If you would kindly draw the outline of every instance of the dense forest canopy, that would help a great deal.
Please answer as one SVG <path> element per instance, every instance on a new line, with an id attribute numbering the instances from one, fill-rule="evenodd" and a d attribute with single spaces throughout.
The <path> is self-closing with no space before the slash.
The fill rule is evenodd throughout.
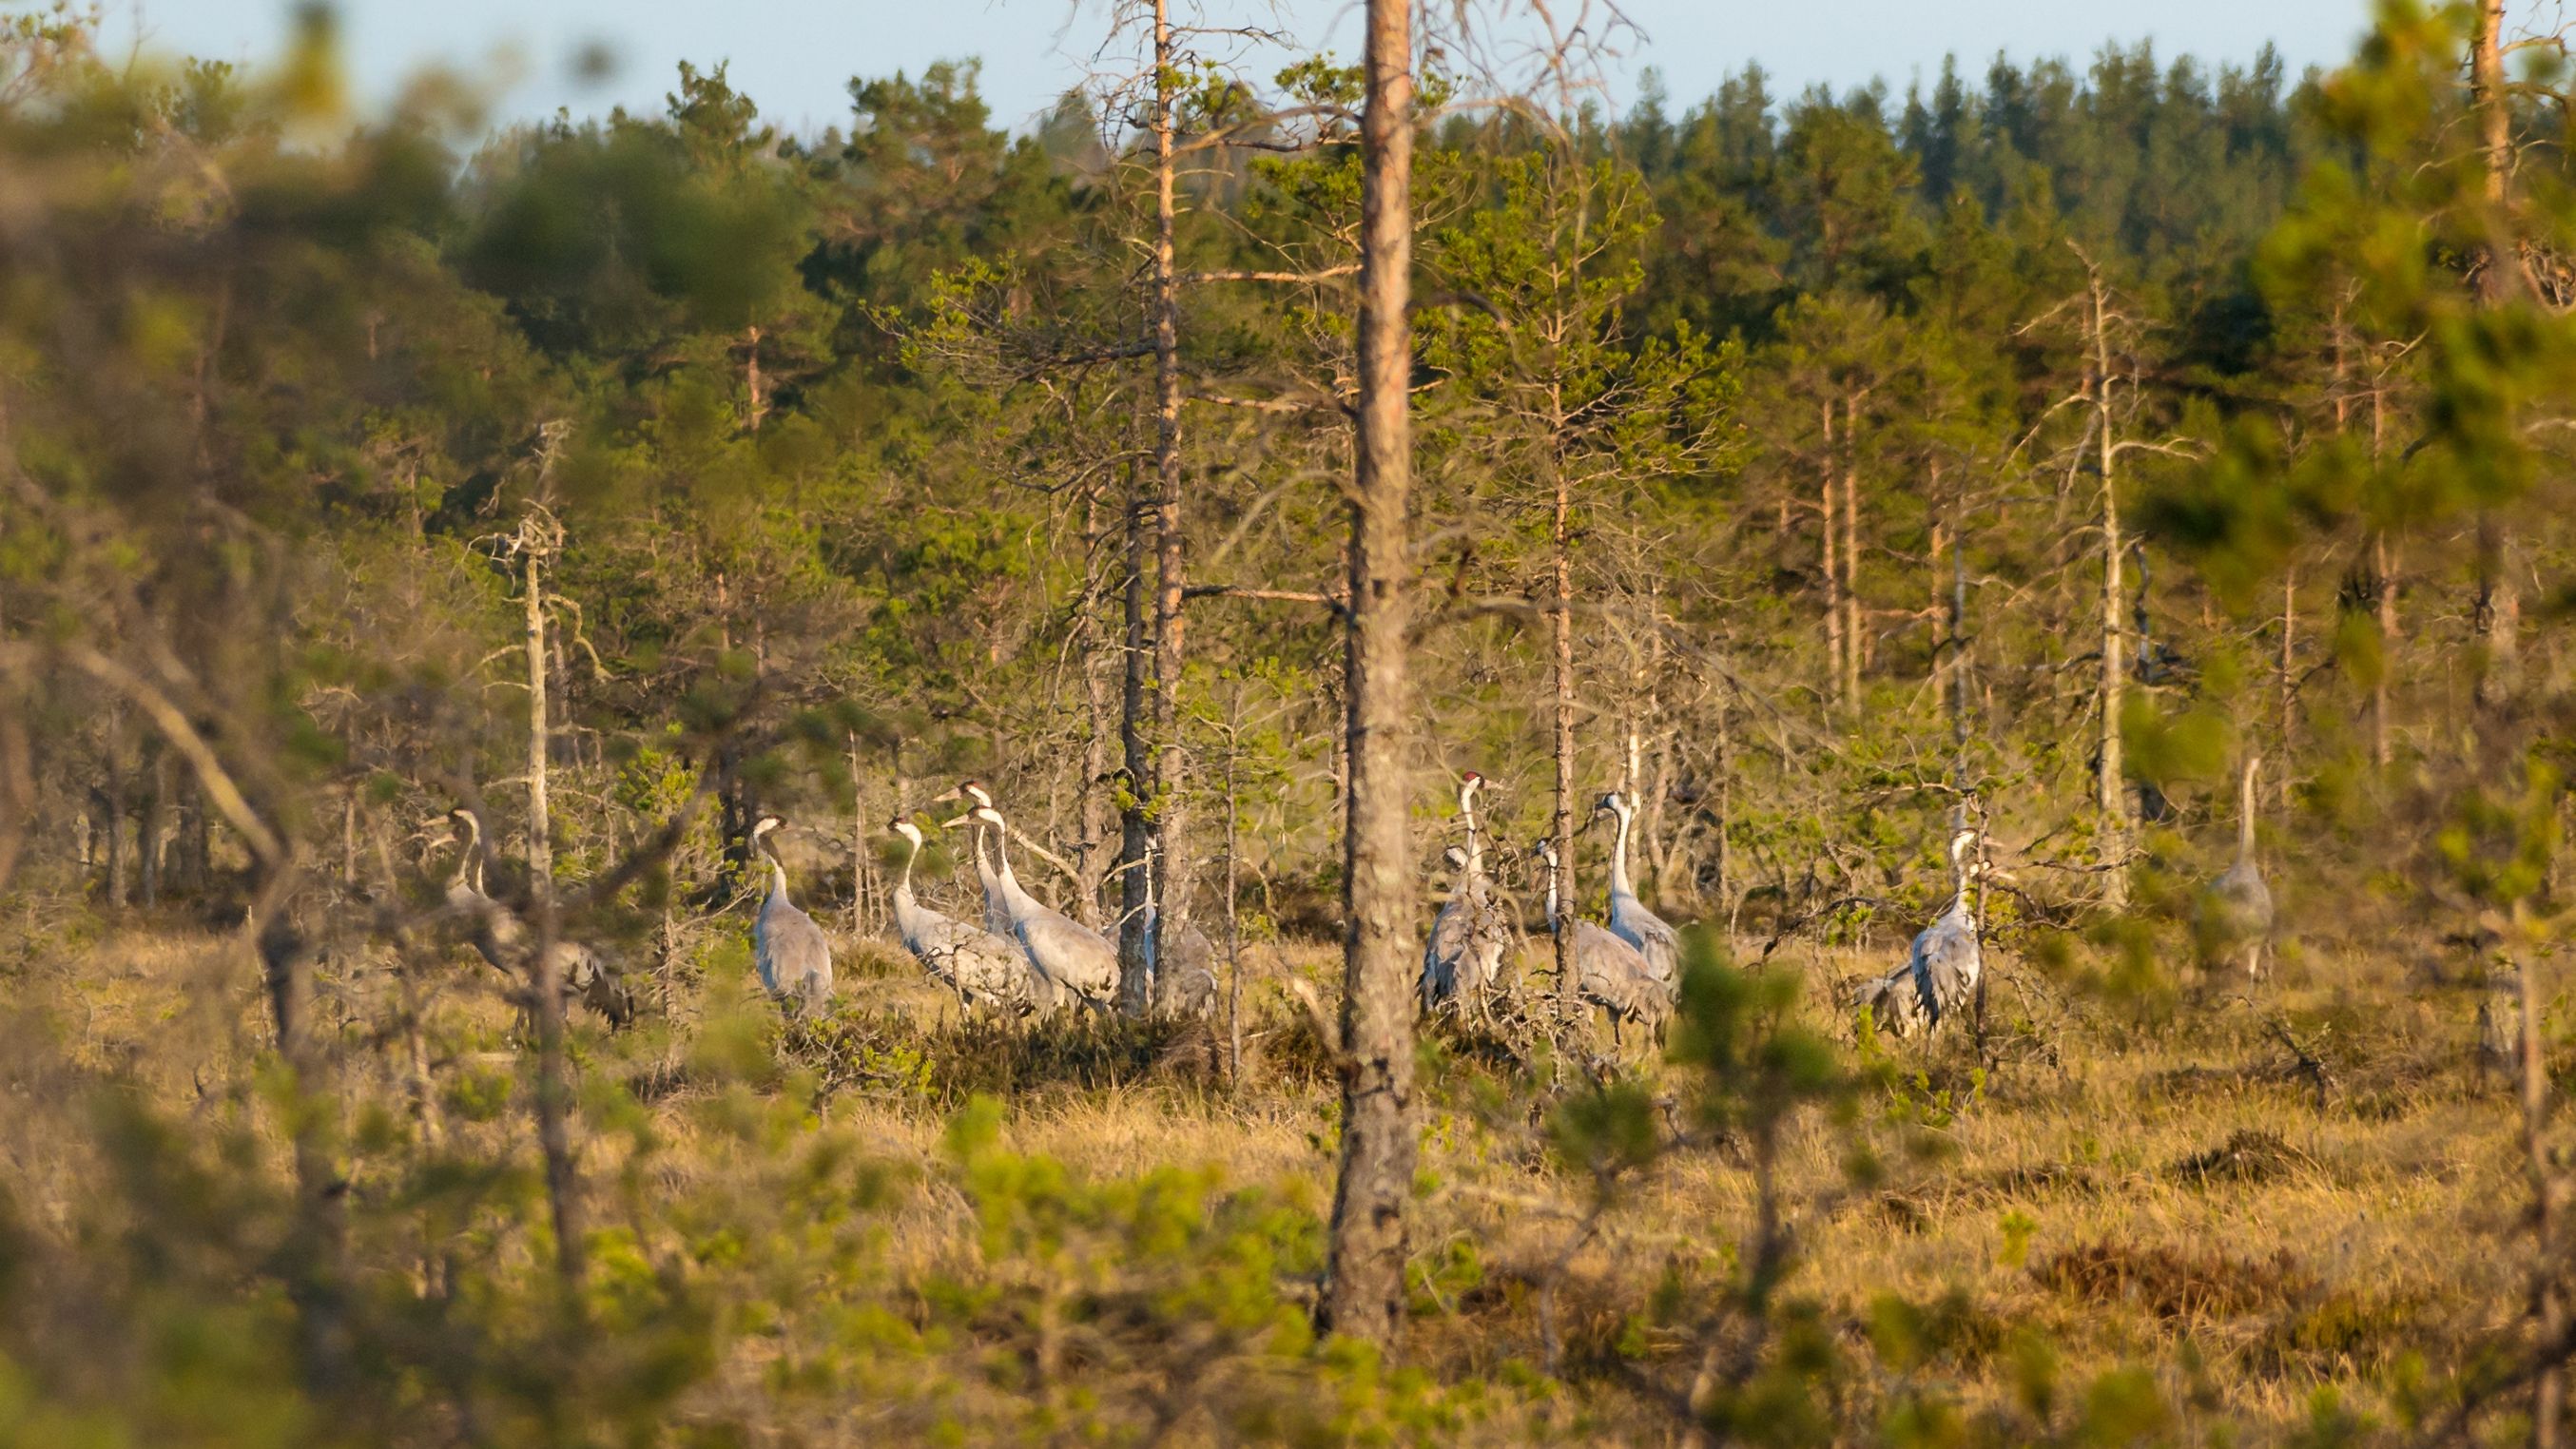
<path id="1" fill-rule="evenodd" d="M 239 1055 L 199 1106 L 288 1167 L 168 1146 L 182 1122 L 132 1103 L 12 1151 L 119 1165 L 135 1263 L 184 1238 L 193 1266 L 148 1312 L 133 1266 L 36 1246 L 70 1229 L 0 1188 L 0 1298 L 23 1292 L 24 1328 L 0 1330 L 0 1424 L 142 1438 L 187 1419 L 118 1376 L 161 1362 L 138 1329 L 115 1368 L 75 1371 L 33 1325 L 96 1291 L 140 1321 L 248 1319 L 291 1363 L 195 1442 L 409 1441 L 367 1383 L 473 1443 L 743 1434 L 741 1362 L 724 1347 L 764 1312 L 684 1271 L 641 1221 L 654 1094 L 741 1073 L 781 1113 L 761 1172 L 853 1082 L 932 1094 L 957 1057 L 867 1013 L 865 961 L 910 974 L 896 880 L 972 919 L 982 861 L 967 776 L 1007 813 L 1019 878 L 1117 946 L 1116 1009 L 1047 1050 L 1149 1061 L 1171 1036 L 1151 961 L 1213 935 L 1223 966 L 1208 1078 L 1241 1090 L 1247 1040 L 1340 1032 L 1303 982 L 1246 994 L 1245 953 L 1284 962 L 1349 925 L 1358 823 L 1368 805 L 1408 814 L 1423 921 L 1458 870 L 1451 799 L 1466 772 L 1486 781 L 1466 843 L 1533 944 L 1530 998 L 1571 999 L 1572 931 L 1546 939 L 1539 902 L 1591 913 L 1617 856 L 1675 920 L 1700 922 L 1668 1058 L 1641 1068 L 1544 1012 L 1500 1074 L 1528 1089 L 1571 1179 L 1614 1187 L 1672 1115 L 1759 1165 L 1762 1222 L 1784 1125 L 1908 1103 L 1890 1130 L 1942 1132 L 2007 1063 L 2058 1062 L 2039 1021 L 2075 1009 L 2123 1042 L 2202 1011 L 2242 941 L 2213 925 L 2203 885 L 2259 838 L 2292 969 L 2402 937 L 2479 963 L 2542 959 L 2562 888 L 2576 189 L 2563 45 L 2498 30 L 2493 6 L 2390 4 L 2349 66 L 2294 78 L 2275 55 L 1953 59 L 1903 91 L 1796 89 L 1750 66 L 1711 96 L 1668 96 L 1650 79 L 1624 115 L 1545 88 L 1500 92 L 1426 41 L 1410 138 L 1409 472 L 1395 589 L 1410 598 L 1401 756 L 1392 785 L 1350 689 L 1371 583 L 1367 409 L 1383 403 L 1355 322 L 1373 273 L 1363 68 L 1119 9 L 1134 73 L 1072 94 L 1023 134 L 996 125 L 971 60 L 853 79 L 846 121 L 788 134 L 720 66 L 681 65 L 663 112 L 477 130 L 474 97 L 425 82 L 380 117 L 343 110 L 326 12 L 268 69 L 103 55 L 70 10 L 22 14 L 0 29 L 0 984 L 17 1041 L 57 1040 L 40 985 L 70 950 L 185 925 L 241 948 L 204 988 Z M 1455 1429 L 1465 1371 L 1389 1381 L 1279 1326 L 1276 1276 L 1313 1278 L 1313 1206 L 1219 1197 L 1182 1179 L 1095 1190 L 1029 1186 L 983 1106 L 957 1119 L 954 1167 L 987 1213 L 985 1252 L 1036 1276 L 1073 1271 L 1021 1212 L 1143 1241 L 1168 1211 L 1172 1261 L 1117 1259 L 1139 1301 L 1188 1324 L 1218 1436 Z M 1926 1387 L 1863 1390 L 1819 1365 L 1782 1259 L 1731 1262 L 1724 1325 L 1679 1349 L 1637 1326 L 1568 1369 L 1550 1297 L 1535 1381 L 1696 1433 L 1826 1440 Z M 1789 1024 L 1806 990 L 1767 964 L 1891 949 L 1979 881 L 1972 932 L 2017 962 L 2007 1003 L 1977 995 L 1973 1079 L 1891 1067 L 1850 1025 Z M 1134 1330 L 1096 1327 L 1101 1402 L 923 1399 L 905 1432 L 1015 1425 L 1147 1436 Z M 843 1015 L 757 1017 L 751 928 L 776 877 L 841 956 Z M 944 1260 L 811 1411 L 999 1332 L 956 1297 L 983 1290 Z M 253 1216 L 307 1247 L 233 1305 L 207 1223 L 144 1229 L 154 1203 L 263 1197 Z M 479 1025 L 439 1015 L 460 890 L 525 916 Z M 2009 1443 L 2091 1433 L 2160 1391 L 2114 1375 L 2074 1418 L 2034 1400 L 1975 1431 Z M 2488 1344 L 2438 1361 L 2447 1388 L 2388 1392 L 2405 1420 L 2533 1377 Z M 558 986 L 667 1050 L 661 1074 L 612 1078 L 606 1027 L 565 1015 Z M 27 1050 L 59 1084 L 121 1069 Z M 1413 1265 L 1417 1319 L 1440 1311 L 1439 1265 Z M 744 1280 L 807 1270 L 763 1238 Z M 543 1384 L 513 1380 L 546 1312 Z"/>

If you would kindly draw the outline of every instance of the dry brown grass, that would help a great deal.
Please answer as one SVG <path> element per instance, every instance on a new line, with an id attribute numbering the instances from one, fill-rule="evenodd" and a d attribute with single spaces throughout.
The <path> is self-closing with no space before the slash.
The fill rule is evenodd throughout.
<path id="1" fill-rule="evenodd" d="M 2520 1301 L 2517 1116 L 2474 1072 L 2471 996 L 2374 959 L 2309 957 L 2295 979 L 2258 990 L 2210 990 L 2169 1018 L 2144 1022 L 2001 984 L 1993 1009 L 1996 1065 L 1980 1073 L 1965 1039 L 1889 1048 L 1905 1086 L 1871 1103 L 1882 1140 L 1915 1144 L 1882 1185 L 1851 1191 L 1833 1133 L 1809 1123 L 1788 1155 L 1784 1187 L 1803 1263 L 1791 1287 L 1858 1342 L 1882 1294 L 1948 1306 L 1947 1366 L 1969 1411 L 2011 1394 L 2010 1344 L 2044 1341 L 2073 1375 L 2147 1362 L 2170 1382 L 2196 1359 L 2209 1412 L 2267 1440 L 2304 1421 L 2320 1386 L 2367 1410 L 2386 1406 L 2398 1360 L 2417 1353 L 2438 1372 L 2512 1324 Z M 1442 1374 L 1481 1375 L 1550 1357 L 1541 1299 L 1553 1315 L 1554 1360 L 1609 1433 L 1654 1436 L 1658 1421 L 1623 1404 L 1611 1362 L 1682 1351 L 1649 1310 L 1659 1287 L 1698 1282 L 1736 1250 L 1753 1208 L 1747 1171 L 1724 1146 L 1668 1154 L 1588 1224 L 1586 1182 L 1550 1167 L 1528 1123 L 1479 1110 L 1470 1067 L 1427 1090 L 1424 1199 L 1413 1232 L 1428 1288 L 1412 1351 Z M 1147 1058 L 1092 1072 L 1028 1055 L 1004 1130 L 1007 1145 L 1103 1179 L 1187 1166 L 1316 1207 L 1329 1200 L 1333 1098 L 1318 1074 L 1272 1069 L 1312 1048 L 1277 984 L 1285 971 L 1327 974 L 1328 951 L 1258 955 L 1245 988 L 1252 1063 L 1240 1088 L 1199 1067 Z M 111 1077 L 183 1111 L 209 1111 L 264 1039 L 249 969 L 228 937 L 137 933 L 22 969 L 15 989 L 54 1004 L 11 1019 L 19 1070 Z M 916 1182 L 935 1173 L 955 1079 L 989 1080 L 993 1063 L 942 1058 L 942 1051 L 991 1053 L 1012 1029 L 962 1026 L 944 995 L 914 978 L 850 982 L 845 1003 L 876 1046 L 919 1050 L 930 1087 L 860 1074 L 820 1099 L 822 1116 Z M 646 1195 L 722 1180 L 738 1149 L 699 1061 L 695 1022 L 743 992 L 715 981 L 681 1015 L 613 1040 L 584 1021 L 575 1042 L 584 1074 L 629 1082 L 660 1139 Z M 462 963 L 445 976 L 436 1007 L 443 1080 L 510 1065 L 508 1012 Z M 395 1095 L 397 1079 L 365 1027 L 382 987 L 355 967 L 324 979 L 325 1018 L 356 1090 Z M 955 1261 L 971 1228 L 952 1195 L 923 1191 L 891 1219 L 899 1261 Z M 8 1165 L 43 1198 L 76 1192 L 79 1158 L 23 1122 L 0 1131 Z M 1873 963 L 1859 956 L 1786 957 L 1767 967 L 1825 984 Z M 621 1137 L 588 1134 L 583 1169 L 594 1183 L 617 1176 Z M 460 1125 L 496 1151 L 523 1151 L 521 1122 Z M 1819 984 L 1805 1010 L 1829 1021 L 1832 1003 Z M 788 1060 L 767 1091 L 801 1091 Z M 1670 1091 L 1674 1069 L 1641 1064 Z"/>

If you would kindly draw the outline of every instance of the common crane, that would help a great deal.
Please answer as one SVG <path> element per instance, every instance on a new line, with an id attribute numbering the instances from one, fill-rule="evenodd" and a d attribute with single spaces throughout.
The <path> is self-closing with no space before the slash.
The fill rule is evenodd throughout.
<path id="1" fill-rule="evenodd" d="M 485 891 L 480 822 L 475 811 L 461 806 L 450 813 L 466 826 L 468 842 L 444 894 L 448 906 L 470 922 L 470 940 L 478 956 L 506 975 L 535 974 L 525 969 L 534 933 L 525 921 Z M 579 1000 L 607 1020 L 614 1029 L 631 1023 L 636 1009 L 633 994 L 614 960 L 589 944 L 559 936 L 548 951 L 559 989 L 566 1001 Z"/>
<path id="2" fill-rule="evenodd" d="M 894 916 L 902 943 L 933 977 L 956 993 L 968 1010 L 985 1003 L 1031 1009 L 1049 1004 L 1053 992 L 1045 978 L 1037 975 L 1014 941 L 919 905 L 911 885 L 912 868 L 923 842 L 922 830 L 909 819 L 895 818 L 887 828 L 909 843 L 904 866 L 893 892 Z"/>
<path id="3" fill-rule="evenodd" d="M 1168 969 L 1161 950 L 1166 930 L 1160 925 L 1153 884 L 1153 854 L 1149 852 L 1144 863 L 1147 896 L 1143 932 L 1151 1008 L 1160 1015 L 1199 1016 L 1213 1010 L 1217 989 L 1214 944 L 1196 924 L 1183 915 L 1177 931 L 1170 932 L 1172 949 Z"/>
<path id="4" fill-rule="evenodd" d="M 1439 1006 L 1471 1007 L 1480 1019 L 1490 1018 L 1490 996 L 1512 940 L 1511 924 L 1484 872 L 1482 843 L 1477 829 L 1473 803 L 1486 782 L 1472 769 L 1461 778 L 1459 801 L 1468 841 L 1463 849 L 1452 845 L 1443 856 L 1453 875 L 1452 896 L 1436 916 L 1426 945 L 1419 988 L 1425 1013 Z"/>
<path id="5" fill-rule="evenodd" d="M 2256 858 L 2257 793 L 2256 782 L 2261 760 L 2259 754 L 2249 754 L 2241 769 L 2237 853 L 2233 863 L 2200 894 L 2195 917 L 2196 937 L 2205 954 L 2213 959 L 2233 955 L 2241 949 L 2248 977 L 2261 980 L 2267 973 L 2275 915 L 2273 902 Z"/>
<path id="6" fill-rule="evenodd" d="M 1012 917 L 1007 896 L 1002 887 L 999 875 L 987 861 L 983 849 L 984 823 L 975 819 L 970 836 L 970 845 L 983 900 L 983 927 L 988 933 L 1008 939 L 1012 938 Z M 969 779 L 941 798 L 964 797 L 972 807 L 992 808 L 994 798 L 978 780 Z"/>
<path id="7" fill-rule="evenodd" d="M 755 918 L 754 937 L 755 966 L 765 988 L 789 1005 L 807 1011 L 822 1011 L 832 993 L 833 971 L 828 940 L 816 921 L 789 899 L 786 867 L 771 835 L 785 823 L 776 815 L 765 815 L 751 828 L 752 849 L 767 856 L 773 868 L 772 885 Z"/>
<path id="8" fill-rule="evenodd" d="M 1632 886 L 1627 867 L 1627 851 L 1636 806 L 1617 791 L 1606 792 L 1595 806 L 1594 819 L 1609 817 L 1616 821 L 1606 927 L 1615 935 L 1638 950 L 1668 995 L 1677 997 L 1679 986 L 1679 945 L 1676 930 L 1641 903 Z"/>
<path id="9" fill-rule="evenodd" d="M 1603 1006 L 1611 1017 L 1615 1046 L 1623 1044 L 1624 1023 L 1632 1018 L 1653 1025 L 1661 1022 L 1674 1003 L 1651 973 L 1643 956 L 1632 946 L 1590 920 L 1568 919 L 1561 910 L 1556 882 L 1558 857 L 1553 839 L 1541 838 L 1530 851 L 1545 867 L 1549 884 L 1545 900 L 1550 930 L 1561 935 L 1570 932 L 1577 991 L 1583 999 Z"/>
<path id="10" fill-rule="evenodd" d="M 1935 1033 L 1955 1015 L 1970 1010 L 1982 972 L 1982 952 L 1969 894 L 1970 883 L 1981 871 L 1966 855 L 1978 838 L 1976 831 L 1965 830 L 1955 833 L 1949 850 L 1955 882 L 1954 897 L 1948 909 L 1914 938 L 1907 960 L 1892 972 L 1865 983 L 1855 997 L 1854 1007 L 1868 1007 L 1877 1026 L 1901 1036 Z"/>
<path id="11" fill-rule="evenodd" d="M 979 804 L 944 825 L 953 826 L 973 820 L 992 826 L 996 837 L 996 875 L 1010 914 L 1011 932 L 1032 963 L 1067 999 L 1077 999 L 1096 1008 L 1107 1006 L 1114 999 L 1119 979 L 1118 949 L 1105 938 L 1036 900 L 1019 885 L 1007 857 L 1008 825 L 1003 815 L 991 805 Z"/>

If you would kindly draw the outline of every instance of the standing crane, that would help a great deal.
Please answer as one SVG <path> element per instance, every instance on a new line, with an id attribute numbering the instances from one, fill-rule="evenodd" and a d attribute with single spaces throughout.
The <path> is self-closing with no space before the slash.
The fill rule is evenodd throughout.
<path id="1" fill-rule="evenodd" d="M 754 937 L 755 965 L 764 987 L 790 1006 L 810 1012 L 821 1012 L 832 994 L 833 972 L 828 939 L 813 918 L 790 900 L 786 868 L 771 834 L 784 826 L 781 817 L 765 814 L 751 829 L 751 844 L 755 852 L 766 854 L 773 868 L 772 885 L 755 918 Z"/>
<path id="2" fill-rule="evenodd" d="M 1031 1010 L 1051 1003 L 1053 992 L 1047 980 L 1035 972 L 1014 941 L 919 905 L 911 887 L 912 869 L 923 842 L 922 830 L 911 821 L 898 817 L 887 828 L 909 843 L 903 870 L 893 891 L 893 909 L 898 932 L 905 947 L 933 977 L 956 993 L 965 1010 L 989 1003 Z"/>
<path id="3" fill-rule="evenodd" d="M 470 921 L 472 947 L 489 964 L 506 975 L 535 977 L 524 969 L 534 934 L 525 921 L 485 891 L 479 816 L 471 808 L 459 807 L 450 814 L 464 824 L 468 835 L 464 851 L 444 893 L 447 905 Z M 636 1009 L 633 995 L 616 963 L 592 945 L 558 936 L 549 949 L 559 988 L 567 1002 L 579 1000 L 607 1020 L 614 1029 L 632 1022 Z"/>
<path id="4" fill-rule="evenodd" d="M 1002 887 L 999 876 L 985 858 L 982 841 L 985 828 L 980 820 L 974 820 L 970 838 L 970 845 L 983 899 L 983 929 L 989 933 L 1007 939 L 1012 939 L 1012 919 L 1007 896 Z M 964 797 L 975 807 L 991 808 L 994 803 L 989 791 L 977 780 L 970 779 L 962 782 L 951 794 Z"/>
<path id="5" fill-rule="evenodd" d="M 474 949 L 494 968 L 506 970 L 489 926 L 489 918 L 500 911 L 500 906 L 481 889 L 481 834 L 478 816 L 472 810 L 459 806 L 449 814 L 464 825 L 467 837 L 455 869 L 444 893 L 447 906 L 472 924 Z"/>
<path id="6" fill-rule="evenodd" d="M 1607 929 L 1637 950 L 1646 959 L 1650 972 L 1668 994 L 1677 999 L 1679 987 L 1679 943 L 1675 929 L 1643 905 L 1635 893 L 1627 869 L 1627 852 L 1636 806 L 1617 791 L 1606 792 L 1595 806 L 1593 820 L 1609 817 L 1616 821 L 1612 858 Z"/>
<path id="7" fill-rule="evenodd" d="M 2249 754 L 2241 767 L 2237 854 L 2232 864 L 2202 891 L 2195 915 L 2195 934 L 2206 958 L 2218 959 L 2242 950 L 2248 976 L 2258 980 L 2266 976 L 2275 920 L 2274 904 L 2256 859 L 2257 799 L 2256 781 L 2261 761 L 2259 754 Z"/>
<path id="8" fill-rule="evenodd" d="M 1436 916 L 1426 947 L 1419 989 L 1425 1014 L 1439 1006 L 1470 1006 L 1480 1019 L 1490 1019 L 1490 997 L 1513 936 L 1511 924 L 1484 872 L 1482 849 L 1473 804 L 1485 781 L 1472 769 L 1461 778 L 1459 801 L 1467 838 L 1466 847 L 1449 846 L 1443 856 L 1453 875 L 1452 896 Z"/>
<path id="9" fill-rule="evenodd" d="M 1530 851 L 1546 868 L 1549 883 L 1545 906 L 1550 930 L 1561 936 L 1570 932 L 1578 995 L 1607 1009 L 1613 1026 L 1614 1046 L 1623 1046 L 1624 1022 L 1634 1019 L 1656 1026 L 1669 1012 L 1673 1003 L 1636 948 L 1590 920 L 1568 919 L 1561 911 L 1556 883 L 1558 857 L 1553 839 L 1541 838 Z"/>
<path id="10" fill-rule="evenodd" d="M 1146 900 L 1143 936 L 1149 984 L 1149 1004 L 1154 1011 L 1163 1015 L 1198 1016 L 1213 1010 L 1217 991 L 1214 944 L 1198 926 L 1184 916 L 1174 937 L 1168 970 L 1162 954 L 1163 935 L 1156 908 L 1152 874 L 1154 854 L 1150 851 L 1145 858 Z"/>
<path id="11" fill-rule="evenodd" d="M 944 824 L 951 827 L 971 820 L 992 826 L 996 837 L 996 875 L 1009 912 L 1012 934 L 1037 970 L 1045 975 L 1064 999 L 1077 999 L 1096 1008 L 1104 1008 L 1114 1000 L 1119 978 L 1118 950 L 1110 941 L 1036 900 L 1020 886 L 1007 857 L 1008 827 L 1004 816 L 993 806 L 980 803 Z"/>
<path id="12" fill-rule="evenodd" d="M 1954 834 L 1949 851 L 1955 882 L 1954 896 L 1949 908 L 1914 938 L 1907 960 L 1894 971 L 1865 983 L 1855 997 L 1854 1008 L 1868 1007 L 1877 1026 L 1901 1036 L 1936 1033 L 1952 1017 L 1971 1008 L 1982 972 L 1982 949 L 1968 891 L 1982 868 L 1968 859 L 1968 850 L 1978 839 L 1977 831 L 1963 830 Z"/>

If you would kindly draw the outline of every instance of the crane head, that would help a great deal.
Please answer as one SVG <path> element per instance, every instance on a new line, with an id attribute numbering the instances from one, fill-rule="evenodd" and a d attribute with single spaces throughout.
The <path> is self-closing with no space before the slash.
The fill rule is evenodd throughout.
<path id="1" fill-rule="evenodd" d="M 888 829 L 893 833 L 900 835 L 917 847 L 923 843 L 923 835 L 919 827 L 911 820 L 898 816 L 889 822 Z"/>
<path id="2" fill-rule="evenodd" d="M 1551 838 L 1541 837 L 1532 846 L 1529 853 L 1532 857 L 1541 860 L 1552 870 L 1557 862 L 1557 853 L 1555 843 Z"/>
<path id="3" fill-rule="evenodd" d="M 994 826 L 998 829 L 1005 828 L 1004 819 L 990 804 L 977 805 L 950 819 L 940 822 L 944 828 L 952 828 L 970 821 Z"/>
<path id="4" fill-rule="evenodd" d="M 978 779 L 968 778 L 961 781 L 955 786 L 931 798 L 936 802 L 964 799 L 973 805 L 992 806 L 993 799 L 987 787 Z"/>
<path id="5" fill-rule="evenodd" d="M 1445 865 L 1453 871 L 1463 872 L 1468 867 L 1468 855 L 1462 847 L 1451 845 L 1444 850 L 1442 859 Z"/>
<path id="6" fill-rule="evenodd" d="M 769 832 L 782 828 L 785 822 L 776 814 L 765 814 L 756 821 L 749 833 L 749 839 L 756 843 Z"/>
<path id="7" fill-rule="evenodd" d="M 1591 819 L 1596 820 L 1606 817 L 1625 821 L 1631 809 L 1617 790 L 1603 793 L 1595 805 Z"/>

